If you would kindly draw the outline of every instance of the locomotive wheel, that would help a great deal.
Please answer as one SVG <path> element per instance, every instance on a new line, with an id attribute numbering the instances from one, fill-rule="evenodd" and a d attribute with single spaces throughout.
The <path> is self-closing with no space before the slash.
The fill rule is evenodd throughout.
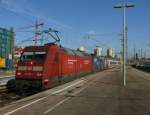
<path id="1" fill-rule="evenodd" d="M 10 92 L 14 92 L 16 89 L 16 80 L 14 79 L 12 79 L 8 81 L 6 85 L 8 91 Z"/>

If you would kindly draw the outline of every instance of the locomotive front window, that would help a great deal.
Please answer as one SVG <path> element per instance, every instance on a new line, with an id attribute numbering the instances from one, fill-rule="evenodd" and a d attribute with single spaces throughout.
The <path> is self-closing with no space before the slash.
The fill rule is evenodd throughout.
<path id="1" fill-rule="evenodd" d="M 35 52 L 34 55 L 34 59 L 37 60 L 43 60 L 45 58 L 46 52 Z"/>
<path id="2" fill-rule="evenodd" d="M 34 55 L 34 53 L 32 52 L 24 52 L 21 57 L 21 61 L 28 61 L 33 59 Z"/>
<path id="3" fill-rule="evenodd" d="M 36 60 L 43 60 L 45 58 L 46 52 L 24 52 L 21 57 L 21 61 L 25 61 Z"/>

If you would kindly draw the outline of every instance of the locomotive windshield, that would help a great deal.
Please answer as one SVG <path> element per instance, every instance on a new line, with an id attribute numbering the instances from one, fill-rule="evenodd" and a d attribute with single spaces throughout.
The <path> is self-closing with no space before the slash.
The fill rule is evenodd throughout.
<path id="1" fill-rule="evenodd" d="M 21 61 L 25 61 L 36 60 L 43 60 L 45 58 L 46 52 L 24 52 L 21 57 Z"/>

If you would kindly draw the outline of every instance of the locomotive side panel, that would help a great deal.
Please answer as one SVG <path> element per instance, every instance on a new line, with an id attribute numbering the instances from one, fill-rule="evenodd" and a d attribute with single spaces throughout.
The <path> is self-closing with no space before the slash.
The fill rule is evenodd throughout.
<path id="1" fill-rule="evenodd" d="M 62 76 L 61 74 L 62 79 L 62 83 L 64 83 L 72 80 L 75 79 L 76 75 L 76 65 L 77 61 L 75 57 L 75 55 L 71 55 L 65 54 L 63 55 L 62 64 Z"/>
<path id="2" fill-rule="evenodd" d="M 63 58 L 62 62 L 63 60 L 62 69 L 62 75 L 71 74 L 71 73 L 75 73 L 75 64 L 77 60 L 76 59 L 74 55 L 65 55 L 64 54 Z"/>
<path id="3" fill-rule="evenodd" d="M 83 71 L 91 71 L 92 67 L 92 58 L 89 56 L 85 57 L 84 56 L 83 65 L 84 63 L 84 67 Z"/>
<path id="4" fill-rule="evenodd" d="M 48 53 L 47 58 L 46 56 L 46 60 L 44 64 L 44 69 L 42 81 L 43 83 L 43 88 L 50 88 L 56 85 L 58 85 L 59 79 L 58 77 L 60 72 L 59 72 L 61 68 L 60 67 L 61 60 L 60 59 L 61 50 L 60 49 L 57 45 L 54 45 L 50 47 Z"/>

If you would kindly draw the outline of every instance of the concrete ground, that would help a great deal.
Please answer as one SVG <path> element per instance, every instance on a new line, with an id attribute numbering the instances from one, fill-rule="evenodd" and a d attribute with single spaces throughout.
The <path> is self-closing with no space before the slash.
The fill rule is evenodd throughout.
<path id="1" fill-rule="evenodd" d="M 83 78 L 49 90 L 43 92 L 30 97 L 24 99 L 0 109 L 0 115 L 150 115 L 150 74 L 148 74 L 132 68 L 128 68 L 127 86 L 123 88 L 123 82 L 122 75 L 119 69 L 115 68 L 108 70 L 91 75 Z"/>

